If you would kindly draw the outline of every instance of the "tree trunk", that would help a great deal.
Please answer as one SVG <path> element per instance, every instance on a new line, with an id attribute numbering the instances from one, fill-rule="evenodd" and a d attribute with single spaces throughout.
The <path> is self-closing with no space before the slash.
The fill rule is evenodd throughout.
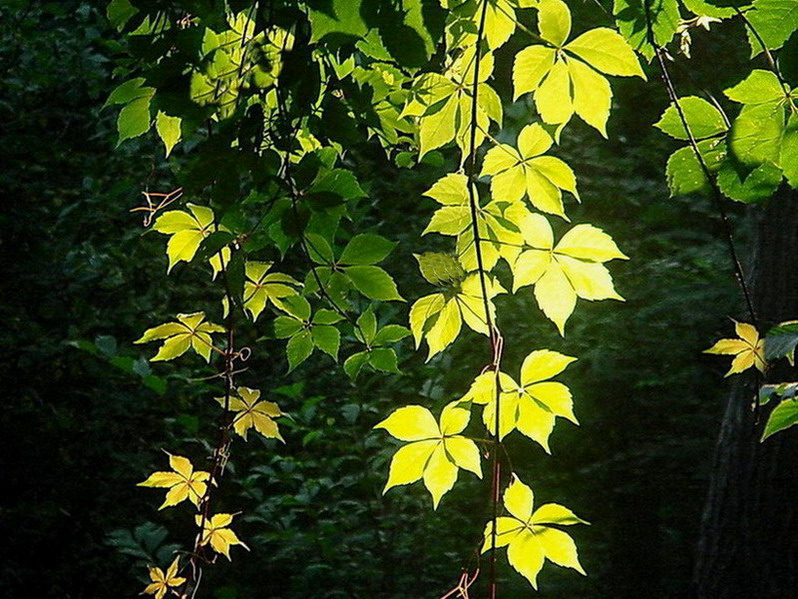
<path id="1" fill-rule="evenodd" d="M 763 411 L 758 424 L 753 407 L 756 387 L 753 374 L 747 373 L 735 377 L 716 446 L 709 491 L 702 520 L 695 574 L 697 595 L 702 599 L 744 598 L 748 599 L 798 599 L 798 429 L 789 429 L 759 443 L 763 422 L 770 408 Z M 765 331 L 776 322 L 798 318 L 798 192 L 783 188 L 758 215 L 757 236 L 750 275 L 754 302 L 761 329 Z M 768 373 L 769 382 L 796 381 L 798 375 L 782 361 Z"/>

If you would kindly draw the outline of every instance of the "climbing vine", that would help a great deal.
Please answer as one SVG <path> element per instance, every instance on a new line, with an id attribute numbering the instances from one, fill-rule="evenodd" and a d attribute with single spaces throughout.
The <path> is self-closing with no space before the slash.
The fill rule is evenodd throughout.
<path id="1" fill-rule="evenodd" d="M 192 1 L 111 0 L 107 15 L 128 41 L 108 105 L 119 105 L 119 142 L 154 132 L 162 141 L 176 189 L 168 194 L 144 189 L 144 226 L 166 236 L 166 274 L 204 268 L 213 300 L 146 330 L 137 343 L 160 342 L 152 362 L 186 359 L 194 352 L 215 370 L 218 433 L 203 463 L 166 448 L 170 470 L 151 473 L 140 486 L 167 489 L 161 508 L 188 508 L 196 526 L 195 542 L 169 564 L 152 565 L 146 594 L 195 597 L 201 585 L 203 569 L 223 554 L 228 560 L 247 545 L 235 532 L 235 506 L 223 512 L 216 499 L 230 455 L 250 433 L 292 444 L 278 427 L 292 407 L 275 403 L 245 362 L 265 345 L 240 340 L 242 323 L 254 324 L 269 346 L 283 339 L 289 374 L 311 358 L 338 362 L 352 381 L 369 371 L 400 375 L 395 344 L 410 336 L 430 361 L 460 339 L 486 337 L 483 369 L 463 374 L 464 386 L 437 414 L 410 399 L 374 424 L 400 443 L 389 466 L 384 491 L 422 481 L 438 509 L 464 469 L 490 485 L 490 514 L 480 546 L 490 559 L 486 582 L 492 598 L 498 596 L 497 556 L 504 547 L 510 565 L 534 587 L 546 561 L 584 573 L 569 526 L 587 523 L 559 503 L 535 504 L 532 476 L 512 469 L 504 444 L 532 441 L 550 453 L 549 440 L 558 421 L 578 423 L 572 395 L 561 379 L 575 358 L 554 349 L 579 301 L 620 300 L 607 263 L 628 258 L 606 232 L 588 223 L 571 223 L 568 210 L 579 200 L 578 179 L 559 144 L 577 117 L 606 139 L 615 77 L 646 77 L 636 52 L 657 64 L 672 102 L 656 127 L 687 144 L 668 159 L 667 178 L 673 194 L 711 194 L 724 224 L 734 268 L 755 319 L 724 207 L 727 198 L 748 203 L 770 196 L 784 178 L 794 186 L 798 178 L 796 91 L 788 86 L 775 51 L 793 41 L 798 13 L 790 0 L 759 0 L 742 8 L 701 0 L 682 1 L 693 17 L 681 20 L 678 0 L 616 0 L 606 25 L 582 31 L 564 0 L 422 0 Z M 769 69 L 756 69 L 725 95 L 743 108 L 732 121 L 713 97 L 679 96 L 669 72 L 667 46 L 675 41 L 686 59 L 696 30 L 733 17 L 745 21 L 754 55 L 765 54 Z M 357 178 L 358 145 L 380 152 L 398 168 L 411 168 L 435 155 L 452 159 L 453 169 L 422 193 L 437 204 L 412 252 L 387 238 L 401 223 L 376 224 L 382 198 L 369 198 Z M 721 340 L 709 352 L 735 354 L 732 372 L 765 367 L 765 358 L 792 355 L 798 336 L 795 323 L 781 323 L 762 344 L 756 325 L 737 323 L 739 340 Z M 504 366 L 504 348 L 513 338 L 502 332 L 502 295 L 525 297 L 530 318 L 542 316 L 553 324 L 551 338 L 527 349 L 519 371 Z M 430 293 L 411 301 L 405 328 L 384 304 L 406 302 L 383 262 L 394 252 L 415 260 Z M 530 115 L 514 141 L 504 122 L 504 105 L 520 103 Z M 472 562 L 452 594 L 463 596 L 484 569 Z M 425 248 L 428 233 L 449 238 L 448 252 Z M 496 68 L 498 57 L 512 62 L 510 82 Z"/>

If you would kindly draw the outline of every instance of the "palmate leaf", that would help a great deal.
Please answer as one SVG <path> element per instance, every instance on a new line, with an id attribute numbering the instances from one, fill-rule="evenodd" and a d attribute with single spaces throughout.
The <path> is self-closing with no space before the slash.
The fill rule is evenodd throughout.
<path id="1" fill-rule="evenodd" d="M 226 399 L 225 397 L 216 397 L 215 400 L 224 408 L 226 403 L 228 410 L 236 413 L 232 425 L 236 433 L 246 441 L 249 429 L 254 429 L 266 438 L 275 438 L 285 442 L 279 431 L 278 426 L 274 419 L 284 414 L 276 403 L 260 400 L 261 391 L 242 386 L 236 389 L 235 394 Z"/>
<path id="2" fill-rule="evenodd" d="M 469 45 L 454 61 L 444 75 L 436 73 L 425 73 L 419 76 L 414 83 L 409 100 L 401 114 L 402 117 L 416 117 L 420 158 L 430 151 L 445 145 L 454 140 L 460 148 L 463 159 L 467 155 L 470 143 L 473 80 L 474 76 L 476 45 Z M 486 82 L 493 72 L 493 56 L 489 53 L 481 57 L 479 64 L 479 80 L 477 96 L 477 127 L 475 143 L 478 147 L 484 140 L 491 121 L 501 124 L 502 108 L 500 97 Z"/>
<path id="3" fill-rule="evenodd" d="M 457 256 L 461 266 L 467 270 L 476 270 L 479 265 L 477 260 L 466 175 L 457 173 L 445 175 L 423 194 L 441 204 L 422 234 L 433 232 L 456 237 Z M 521 218 L 524 208 L 520 204 L 501 200 L 501 198 L 477 207 L 476 213 L 484 268 L 488 270 L 492 269 L 500 258 L 504 258 L 508 263 L 512 263 L 517 255 L 522 239 L 520 233 L 513 223 Z M 472 191 L 477 194 L 475 187 Z"/>
<path id="4" fill-rule="evenodd" d="M 576 225 L 567 232 L 555 246 L 551 226 L 543 215 L 529 213 L 521 224 L 521 229 L 527 249 L 522 250 L 513 266 L 513 292 L 527 285 L 534 285 L 534 292 L 538 305 L 546 316 L 555 323 L 560 333 L 564 336 L 565 324 L 573 311 L 578 298 L 594 301 L 606 299 L 624 300 L 615 290 L 611 277 L 604 263 L 614 259 L 629 259 L 618 248 L 610 236 L 594 226 L 585 224 Z"/>
<path id="5" fill-rule="evenodd" d="M 168 454 L 171 472 L 155 472 L 136 486 L 162 488 L 169 488 L 164 502 L 158 510 L 176 505 L 185 500 L 191 501 L 194 505 L 199 506 L 200 500 L 206 495 L 209 473 L 204 471 L 195 471 L 190 461 L 186 457 Z"/>
<path id="6" fill-rule="evenodd" d="M 249 549 L 237 536 L 229 527 L 235 514 L 224 513 L 219 513 L 205 519 L 202 515 L 195 515 L 195 521 L 197 525 L 202 527 L 202 534 L 200 542 L 201 547 L 210 544 L 215 552 L 225 555 L 228 560 L 231 560 L 229 552 L 231 546 L 235 545 L 239 545 L 248 550 Z"/>
<path id="7" fill-rule="evenodd" d="M 280 308 L 281 300 L 287 297 L 298 295 L 298 289 L 302 284 L 288 275 L 269 271 L 273 263 L 267 262 L 247 261 L 245 267 L 245 277 L 243 299 L 244 308 L 249 311 L 254 322 L 270 302 Z"/>
<path id="8" fill-rule="evenodd" d="M 321 309 L 311 316 L 311 307 L 306 298 L 296 295 L 284 298 L 278 306 L 287 313 L 278 317 L 272 322 L 274 337 L 288 339 L 286 351 L 290 372 L 307 359 L 313 352 L 317 348 L 337 361 L 340 344 L 340 331 L 334 326 L 344 318 L 333 310 Z"/>
<path id="9" fill-rule="evenodd" d="M 545 504 L 534 511 L 534 493 L 513 473 L 512 481 L 503 494 L 503 504 L 509 515 L 496 518 L 495 543 L 496 548 L 507 547 L 507 554 L 510 565 L 530 582 L 533 588 L 537 589 L 537 577 L 546 559 L 562 567 L 569 567 L 584 575 L 587 575 L 579 562 L 576 545 L 570 535 L 556 527 L 588 523 L 577 516 L 570 510 L 558 504 Z M 483 553 L 491 549 L 494 534 L 492 521 L 487 524 L 484 533 Z"/>
<path id="10" fill-rule="evenodd" d="M 564 384 L 548 380 L 562 372 L 575 358 L 550 350 L 538 350 L 530 353 L 522 364 L 519 384 L 510 375 L 499 373 L 500 396 L 499 401 L 500 409 L 499 436 L 500 440 L 515 429 L 541 445 L 545 451 L 550 452 L 548 441 L 555 424 L 556 417 L 565 418 L 576 424 L 571 393 Z M 477 377 L 466 394 L 461 400 L 483 405 L 483 422 L 490 435 L 496 434 L 497 378 L 495 372 L 485 372 Z"/>
<path id="11" fill-rule="evenodd" d="M 740 373 L 752 367 L 756 367 L 760 372 L 764 372 L 766 366 L 765 357 L 765 340 L 761 338 L 755 327 L 751 324 L 734 321 L 738 339 L 721 339 L 710 348 L 704 351 L 704 353 L 735 356 L 730 369 L 725 376 L 727 377 L 733 374 Z"/>
<path id="12" fill-rule="evenodd" d="M 483 176 L 491 176 L 491 196 L 496 200 L 516 202 L 526 196 L 535 208 L 541 211 L 557 215 L 567 219 L 563 209 L 561 190 L 569 191 L 578 199 L 575 175 L 568 165 L 558 158 L 543 155 L 555 142 L 540 124 L 527 125 L 520 133 L 517 140 L 518 150 L 506 144 L 499 144 L 486 152 L 481 174 Z"/>
<path id="13" fill-rule="evenodd" d="M 457 478 L 459 468 L 469 470 L 481 478 L 482 474 L 479 450 L 474 442 L 461 435 L 470 420 L 470 411 L 453 402 L 444 407 L 438 424 L 428 408 L 416 405 L 407 406 L 396 410 L 373 428 L 382 428 L 395 438 L 409 443 L 398 450 L 391 461 L 389 476 L 383 494 L 395 486 L 413 483 L 423 478 L 424 484 L 432 496 L 434 509 L 436 510 L 442 496 L 452 488 Z"/>
<path id="14" fill-rule="evenodd" d="M 541 37 L 551 45 L 531 45 L 516 54 L 513 70 L 514 99 L 526 93 L 533 93 L 536 109 L 545 123 L 563 126 L 575 113 L 606 137 L 606 123 L 609 116 L 612 93 L 609 83 L 602 73 L 609 75 L 645 77 L 633 50 L 617 32 L 606 28 L 598 28 L 587 31 L 569 43 L 565 43 L 571 32 L 571 14 L 563 0 L 541 0 L 538 5 L 539 15 L 538 25 Z"/>
<path id="15" fill-rule="evenodd" d="M 205 321 L 204 311 L 190 314 L 178 314 L 176 322 L 166 323 L 147 330 L 138 340 L 133 342 L 137 344 L 158 340 L 165 340 L 158 352 L 150 361 L 166 361 L 171 360 L 182 355 L 191 349 L 208 361 L 213 350 L 212 334 L 225 332 L 224 327 Z"/>
<path id="16" fill-rule="evenodd" d="M 149 573 L 151 581 L 141 594 L 147 594 L 154 595 L 155 599 L 162 599 L 170 590 L 185 584 L 186 578 L 177 576 L 179 565 L 179 557 L 175 557 L 165 573 L 161 568 L 155 567 L 149 567 Z"/>
<path id="17" fill-rule="evenodd" d="M 410 311 L 410 327 L 414 337 L 416 348 L 420 346 L 422 339 L 426 339 L 429 350 L 427 361 L 452 343 L 459 335 L 463 322 L 474 331 L 485 335 L 489 334 L 479 273 L 473 273 L 466 276 L 460 285 L 452 289 L 422 297 L 413 304 Z M 495 309 L 491 300 L 497 295 L 505 292 L 499 282 L 487 276 L 486 284 L 491 317 L 495 319 Z"/>
<path id="18" fill-rule="evenodd" d="M 228 231 L 225 227 L 216 225 L 212 208 L 187 203 L 188 212 L 180 210 L 172 210 L 164 213 L 154 222 L 153 230 L 170 236 L 167 246 L 168 265 L 167 274 L 180 261 L 190 262 L 197 253 L 203 241 L 217 231 Z M 221 251 L 210 259 L 215 274 L 221 270 L 223 264 L 229 260 L 229 248 L 226 254 Z"/>

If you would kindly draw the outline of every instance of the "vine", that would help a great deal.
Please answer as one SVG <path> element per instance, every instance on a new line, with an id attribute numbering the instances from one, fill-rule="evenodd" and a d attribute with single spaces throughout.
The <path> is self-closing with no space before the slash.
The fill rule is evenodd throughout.
<path id="1" fill-rule="evenodd" d="M 568 224 L 569 195 L 581 202 L 574 171 L 554 153 L 574 115 L 605 136 L 613 95 L 607 76 L 645 77 L 631 46 L 616 30 L 601 26 L 572 37 L 571 10 L 563 0 L 441 0 L 439 31 L 430 24 L 417 1 L 398 11 L 392 1 L 332 2 L 332 14 L 314 2 L 229 3 L 216 7 L 177 1 L 153 5 L 135 0 L 112 0 L 108 17 L 128 35 L 130 57 L 124 68 L 127 79 L 111 95 L 108 104 L 122 104 L 118 121 L 120 142 L 156 128 L 188 202 L 184 208 L 163 211 L 184 198 L 181 194 L 146 195 L 145 225 L 167 236 L 167 274 L 208 262 L 214 283 L 222 287 L 222 327 L 207 320 L 205 311 L 177 315 L 177 320 L 148 329 L 138 342 L 163 341 L 152 361 L 170 361 L 192 351 L 208 362 L 221 359 L 222 398 L 217 441 L 204 471 L 183 456 L 170 455 L 171 472 L 154 472 L 141 486 L 169 488 L 162 509 L 188 501 L 195 506 L 196 538 L 182 565 L 179 556 L 165 570 L 152 566 L 145 594 L 194 597 L 200 588 L 203 567 L 236 546 L 247 547 L 230 526 L 235 514 L 210 510 L 236 434 L 245 438 L 250 428 L 266 438 L 282 440 L 277 421 L 286 414 L 258 390 L 239 385 L 238 378 L 254 374 L 236 366 L 255 350 L 237 344 L 238 319 L 256 324 L 263 313 L 271 314 L 267 337 L 286 340 L 288 373 L 300 366 L 317 349 L 337 362 L 343 345 L 350 352 L 342 367 L 353 381 L 364 370 L 399 373 L 397 355 L 391 345 L 412 334 L 417 348 L 426 342 L 429 361 L 455 342 L 465 326 L 489 340 L 487 364 L 436 416 L 422 404 L 399 407 L 374 426 L 403 443 L 392 458 L 384 491 L 423 480 L 436 510 L 464 469 L 482 478 L 481 444 L 488 448 L 491 469 L 489 517 L 482 536 L 481 553 L 490 552 L 489 594 L 498 597 L 497 556 L 505 546 L 509 564 L 535 587 L 545 561 L 584 573 L 574 540 L 562 528 L 586 522 L 558 503 L 536 506 L 532 489 L 506 459 L 505 438 L 516 430 L 550 452 L 549 440 L 558 418 L 577 423 L 570 390 L 556 379 L 576 358 L 546 348 L 527 352 L 516 378 L 503 371 L 504 342 L 495 300 L 508 292 L 502 280 L 509 270 L 512 294 L 530 286 L 540 310 L 562 336 L 578 301 L 621 300 L 605 263 L 627 257 L 604 231 L 587 223 L 574 224 L 555 241 L 555 231 Z M 357 205 L 366 197 L 351 167 L 357 158 L 349 145 L 379 143 L 385 155 L 408 167 L 440 149 L 459 152 L 458 169 L 443 176 L 423 194 L 439 204 L 423 232 L 454 238 L 454 251 L 415 254 L 422 277 L 437 290 L 411 303 L 408 329 L 392 322 L 379 327 L 379 302 L 404 301 L 391 275 L 380 266 L 396 245 L 372 230 L 360 231 Z M 502 142 L 503 100 L 493 87 L 495 54 L 516 32 L 533 40 L 513 56 L 513 100 L 535 108 L 538 118 L 521 128 L 515 146 Z M 466 595 L 479 576 L 479 565 L 445 596 Z M 479 409 L 489 440 L 466 433 L 474 411 Z M 302 274 L 289 257 L 298 249 L 308 267 Z M 217 347 L 213 335 L 224 335 L 226 343 Z"/>

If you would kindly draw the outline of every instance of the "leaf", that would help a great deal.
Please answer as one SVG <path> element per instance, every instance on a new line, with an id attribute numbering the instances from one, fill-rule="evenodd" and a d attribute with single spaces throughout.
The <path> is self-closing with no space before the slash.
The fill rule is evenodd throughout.
<path id="1" fill-rule="evenodd" d="M 249 311 L 254 322 L 270 302 L 277 307 L 282 309 L 284 305 L 281 300 L 289 297 L 298 295 L 298 289 L 302 285 L 290 276 L 280 273 L 270 271 L 272 263 L 268 262 L 247 261 L 245 267 L 245 274 L 246 278 L 244 283 L 243 302 L 244 308 Z"/>
<path id="2" fill-rule="evenodd" d="M 638 76 L 645 79 L 645 75 L 633 51 L 626 41 L 616 32 L 607 28 L 596 28 L 586 32 L 565 46 L 565 50 L 569 51 L 581 58 L 595 69 L 609 75 L 626 76 Z"/>
<path id="3" fill-rule="evenodd" d="M 195 471 L 190 461 L 185 457 L 169 454 L 171 472 L 155 472 L 136 486 L 164 488 L 168 489 L 164 503 L 160 506 L 159 510 L 176 505 L 187 499 L 199 507 L 200 500 L 205 496 L 207 488 L 207 482 L 210 476 L 208 472 L 202 471 Z"/>
<path id="4" fill-rule="evenodd" d="M 288 372 L 292 371 L 309 357 L 312 353 L 314 348 L 314 344 L 309 331 L 303 331 L 291 337 L 288 342 L 286 348 L 286 353 L 289 364 L 289 368 Z"/>
<path id="5" fill-rule="evenodd" d="M 617 32 L 606 28 L 599 28 L 587 31 L 571 42 L 564 45 L 563 33 L 567 37 L 570 26 L 570 13 L 566 4 L 559 0 L 547 0 L 540 4 L 541 16 L 538 23 L 543 39 L 551 38 L 558 49 L 534 45 L 517 52 L 513 68 L 514 99 L 527 92 L 532 92 L 536 107 L 545 124 L 562 125 L 568 122 L 575 112 L 589 124 L 606 136 L 606 121 L 609 115 L 611 90 L 604 76 L 597 71 L 613 75 L 645 77 L 633 50 Z"/>
<path id="6" fill-rule="evenodd" d="M 423 478 L 426 487 L 432 496 L 434 510 L 438 507 L 441 497 L 453 487 L 459 468 L 467 469 L 482 478 L 479 450 L 474 442 L 460 435 L 467 425 L 470 418 L 470 411 L 459 406 L 459 402 L 451 402 L 442 411 L 438 423 L 428 409 L 417 405 L 407 406 L 396 410 L 373 428 L 381 428 L 397 439 L 411 442 L 398 450 L 391 461 L 389 476 L 383 494 L 395 486 L 413 483 Z"/>
<path id="7" fill-rule="evenodd" d="M 764 163 L 750 171 L 741 168 L 730 160 L 725 160 L 720 166 L 717 179 L 718 185 L 723 194 L 736 201 L 752 203 L 770 198 L 776 190 L 782 179 L 781 169 L 770 163 Z"/>
<path id="8" fill-rule="evenodd" d="M 720 111 L 706 100 L 693 96 L 680 98 L 678 102 L 691 133 L 694 139 L 701 140 L 724 133 L 728 128 Z M 665 111 L 660 119 L 654 126 L 672 137 L 682 140 L 688 140 L 689 137 L 675 105 L 671 104 Z"/>
<path id="9" fill-rule="evenodd" d="M 746 18 L 762 39 L 769 50 L 778 50 L 798 27 L 798 5 L 792 0 L 754 0 L 752 9 L 746 12 Z M 763 51 L 762 46 L 757 38 L 747 29 L 752 58 Z"/>
<path id="10" fill-rule="evenodd" d="M 177 314 L 177 321 L 165 324 L 149 329 L 134 343 L 138 344 L 158 340 L 165 340 L 158 352 L 150 361 L 166 361 L 171 360 L 185 353 L 190 349 L 201 355 L 208 363 L 213 347 L 211 334 L 225 332 L 225 328 L 205 321 L 204 311 L 190 314 Z"/>
<path id="11" fill-rule="evenodd" d="M 462 266 L 454 255 L 436 252 L 427 252 L 422 254 L 414 254 L 419 266 L 420 271 L 425 280 L 434 285 L 454 285 L 465 279 L 466 273 Z"/>
<path id="12" fill-rule="evenodd" d="M 754 326 L 750 324 L 734 321 L 738 339 L 722 339 L 718 341 L 710 348 L 704 351 L 704 353 L 735 356 L 730 369 L 725 376 L 727 377 L 733 374 L 740 373 L 752 367 L 756 367 L 760 372 L 764 372 L 766 366 L 764 348 L 765 343 Z"/>
<path id="13" fill-rule="evenodd" d="M 134 99 L 123 107 L 120 112 L 117 121 L 118 140 L 117 146 L 124 141 L 141 135 L 150 129 L 151 123 L 150 106 L 152 95 L 148 95 Z"/>
<path id="14" fill-rule="evenodd" d="M 732 87 L 725 90 L 724 93 L 728 98 L 736 102 L 744 104 L 759 104 L 776 102 L 785 99 L 785 91 L 779 81 L 777 76 L 773 72 L 759 69 L 754 69 L 744 80 Z"/>
<path id="15" fill-rule="evenodd" d="M 169 261 L 167 273 L 178 263 L 182 261 L 188 262 L 193 259 L 204 239 L 217 231 L 226 231 L 226 227 L 216 226 L 213 212 L 210 208 L 188 203 L 187 207 L 189 211 L 176 210 L 164 212 L 155 222 L 153 230 L 170 236 L 167 246 L 167 254 Z"/>
<path id="16" fill-rule="evenodd" d="M 795 349 L 798 344 L 798 321 L 785 321 L 771 328 L 766 335 L 764 342 L 764 359 L 769 362 L 779 358 L 786 357 L 792 367 L 795 363 Z"/>
<path id="17" fill-rule="evenodd" d="M 556 504 L 545 504 L 533 512 L 534 498 L 532 491 L 513 473 L 512 481 L 505 491 L 503 497 L 503 503 L 510 516 L 503 516 L 496 519 L 496 548 L 507 546 L 508 561 L 513 568 L 525 577 L 536 590 L 537 588 L 537 577 L 543 566 L 546 559 L 558 565 L 571 568 L 585 575 L 578 558 L 577 549 L 571 537 L 567 533 L 548 525 L 553 524 L 564 526 L 580 523 L 588 524 L 574 515 L 569 509 Z M 484 531 L 483 553 L 491 549 L 494 523 L 490 521 Z"/>
<path id="18" fill-rule="evenodd" d="M 679 6 L 677 0 L 614 0 L 613 10 L 618 28 L 634 49 L 650 60 L 654 55 L 654 50 L 649 42 L 648 35 L 648 24 L 650 19 L 655 41 L 661 46 L 667 46 L 677 32 L 680 22 Z"/>
<path id="19" fill-rule="evenodd" d="M 687 146 L 677 150 L 669 157 L 666 168 L 666 174 L 671 196 L 684 195 L 699 192 L 708 193 L 711 189 L 709 181 L 691 146 Z M 707 168 L 711 172 L 717 172 L 726 156 L 726 145 L 721 139 L 708 139 L 697 142 L 697 146 Z"/>
<path id="20" fill-rule="evenodd" d="M 207 518 L 202 515 L 195 515 L 195 521 L 198 526 L 202 527 L 202 534 L 200 542 L 201 547 L 209 544 L 216 552 L 224 555 L 230 560 L 229 550 L 232 545 L 240 545 L 246 549 L 248 548 L 236 535 L 232 530 L 228 528 L 235 514 L 220 513 Z"/>
<path id="21" fill-rule="evenodd" d="M 539 306 L 546 316 L 555 323 L 559 331 L 563 336 L 565 324 L 575 306 L 577 297 L 592 301 L 607 299 L 624 300 L 614 289 L 611 277 L 603 263 L 615 259 L 627 259 L 609 236 L 600 229 L 584 224 L 575 226 L 565 234 L 557 245 L 553 247 L 553 235 L 550 225 L 542 215 L 530 215 L 527 223 L 522 229 L 528 249 L 521 251 L 513 266 L 513 291 L 528 285 L 535 285 L 535 296 Z"/>
<path id="22" fill-rule="evenodd" d="M 792 398 L 783 401 L 776 406 L 770 414 L 761 439 L 762 442 L 774 434 L 790 427 L 798 423 L 798 401 Z"/>
<path id="23" fill-rule="evenodd" d="M 187 578 L 177 576 L 179 565 L 179 557 L 175 557 L 165 573 L 161 568 L 153 567 L 149 567 L 149 574 L 152 581 L 144 590 L 141 594 L 148 594 L 155 595 L 156 599 L 161 599 L 169 591 L 184 584 Z"/>
<path id="24" fill-rule="evenodd" d="M 160 110 L 156 116 L 156 129 L 165 147 L 165 154 L 167 158 L 181 137 L 181 118 L 169 116 Z"/>
<path id="25" fill-rule="evenodd" d="M 284 441 L 279 431 L 278 426 L 274 419 L 283 414 L 276 403 L 260 400 L 261 391 L 246 387 L 237 387 L 235 394 L 228 398 L 222 397 L 214 398 L 224 409 L 226 402 L 228 410 L 236 413 L 232 423 L 234 431 L 246 441 L 249 429 L 254 429 L 266 438 L 275 438 Z"/>
<path id="26" fill-rule="evenodd" d="M 472 330 L 488 336 L 487 319 L 479 274 L 473 272 L 463 280 L 459 288 L 452 294 L 438 293 L 423 297 L 416 301 L 410 309 L 410 326 L 418 348 L 422 338 L 426 339 L 429 349 L 428 360 L 441 351 L 456 339 L 464 321 Z M 499 283 L 488 277 L 486 281 L 487 303 L 492 317 L 496 314 L 491 299 L 504 291 Z"/>
<path id="27" fill-rule="evenodd" d="M 397 289 L 395 283 L 388 273 L 376 266 L 363 265 L 365 266 L 350 266 L 343 269 L 344 272 L 358 291 L 370 299 L 384 301 L 404 301 Z"/>
<path id="28" fill-rule="evenodd" d="M 537 209 L 566 218 L 563 208 L 561 190 L 567 190 L 578 198 L 575 176 L 569 166 L 558 158 L 541 155 L 553 145 L 553 140 L 540 124 L 534 123 L 523 128 L 518 137 L 518 150 L 505 144 L 496 145 L 486 153 L 480 176 L 491 176 L 491 195 L 494 199 L 509 202 L 517 202 L 526 196 Z"/>
<path id="29" fill-rule="evenodd" d="M 340 264 L 349 265 L 372 265 L 381 262 L 392 251 L 396 244 L 379 235 L 371 234 L 361 234 L 352 238 L 344 249 L 339 261 Z"/>
<path id="30" fill-rule="evenodd" d="M 789 184 L 794 188 L 798 189 L 798 114 L 791 114 L 784 130 L 781 142 L 779 160 L 778 164 L 781 168 Z"/>

